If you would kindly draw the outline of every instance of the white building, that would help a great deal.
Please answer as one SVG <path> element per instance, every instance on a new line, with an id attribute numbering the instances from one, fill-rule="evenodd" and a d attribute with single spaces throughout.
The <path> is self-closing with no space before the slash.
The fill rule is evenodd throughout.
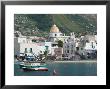
<path id="1" fill-rule="evenodd" d="M 77 38 L 76 44 L 76 48 L 77 48 L 79 49 L 75 51 L 79 51 L 77 52 L 82 55 L 82 53 L 83 55 L 85 51 L 90 50 L 88 51 L 93 50 L 97 50 L 97 36 L 95 35 L 88 35 L 84 36 L 81 36 L 79 40 Z"/>
<path id="2" fill-rule="evenodd" d="M 71 36 L 65 36 L 65 34 L 61 33 L 58 27 L 54 24 L 51 28 L 50 31 L 48 41 L 51 42 L 52 42 L 51 45 L 51 54 L 52 56 L 56 56 L 57 54 L 61 55 L 59 56 L 60 58 L 62 53 L 63 54 L 63 48 L 59 47 L 58 46 L 58 41 L 60 40 L 64 43 L 66 38 L 67 39 Z M 60 51 L 61 53 L 59 53 Z"/>
<path id="3" fill-rule="evenodd" d="M 19 55 L 20 53 L 24 53 L 31 52 L 37 55 L 42 54 L 44 54 L 45 51 L 48 51 L 48 54 L 51 54 L 51 42 L 44 42 L 38 43 L 32 42 L 32 40 L 26 38 L 20 37 L 18 37 L 14 39 L 14 51 L 15 55 Z"/>
<path id="4" fill-rule="evenodd" d="M 51 28 L 50 31 L 48 41 L 53 42 L 58 42 L 56 41 L 60 40 L 64 42 L 64 39 L 68 38 L 70 36 L 65 36 L 65 34 L 61 33 L 58 27 L 54 24 Z"/>
<path id="5" fill-rule="evenodd" d="M 86 43 L 86 45 L 84 49 L 89 51 L 90 50 L 97 50 L 97 43 L 95 41 L 91 41 L 88 43 Z"/>
<path id="6" fill-rule="evenodd" d="M 22 35 L 20 31 L 15 31 L 14 34 L 15 37 L 22 37 Z"/>
<path id="7" fill-rule="evenodd" d="M 50 32 L 49 36 L 48 41 L 52 42 L 51 55 L 55 55 L 55 53 L 56 55 L 55 50 L 58 49 L 58 45 L 57 47 L 58 42 L 56 41 L 61 40 L 63 43 L 63 47 L 62 51 L 63 53 L 61 54 L 65 54 L 63 55 L 69 58 L 67 59 L 69 59 L 73 58 L 73 60 L 75 56 L 75 52 L 77 43 L 78 43 L 78 47 L 79 45 L 79 44 L 77 41 L 76 43 L 77 39 L 76 40 L 75 36 L 74 32 L 70 33 L 70 36 L 66 36 L 62 33 L 60 32 L 58 27 L 55 25 L 53 25 L 50 30 Z"/>
<path id="8" fill-rule="evenodd" d="M 50 30 L 48 41 L 47 43 L 45 39 L 45 42 L 40 41 L 39 40 L 37 44 L 37 42 L 33 42 L 32 39 L 40 39 L 39 37 L 35 36 L 24 36 L 20 35 L 20 34 L 18 31 L 17 34 L 19 34 L 19 37 L 15 37 L 14 40 L 14 51 L 15 55 L 19 55 L 21 53 L 31 52 L 35 54 L 35 55 L 44 54 L 45 51 L 48 51 L 48 54 L 52 55 L 50 56 L 55 56 L 59 58 L 63 57 L 62 56 L 62 54 L 69 59 L 73 59 L 74 60 L 76 56 L 76 52 L 80 55 L 85 54 L 83 55 L 87 55 L 87 53 L 89 53 L 93 51 L 97 51 L 97 38 L 96 34 L 95 36 L 92 35 L 82 36 L 79 38 L 75 38 L 75 36 L 74 32 L 70 33 L 70 36 L 66 36 L 62 33 L 60 32 L 58 27 L 55 25 L 53 25 Z M 58 47 L 58 42 L 60 39 L 63 43 L 63 49 L 62 47 Z"/>
<path id="9" fill-rule="evenodd" d="M 89 41 L 91 42 L 85 44 L 87 45 L 84 47 L 84 55 L 88 58 L 97 58 L 97 45 L 96 41 Z"/>

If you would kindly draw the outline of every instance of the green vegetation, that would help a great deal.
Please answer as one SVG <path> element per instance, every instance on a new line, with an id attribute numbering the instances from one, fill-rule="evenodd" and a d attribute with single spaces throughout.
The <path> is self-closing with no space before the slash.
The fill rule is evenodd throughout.
<path id="1" fill-rule="evenodd" d="M 44 52 L 45 59 L 47 60 L 48 51 L 46 49 Z"/>
<path id="2" fill-rule="evenodd" d="M 58 42 L 58 47 L 63 47 L 63 43 L 60 39 Z"/>
<path id="3" fill-rule="evenodd" d="M 75 32 L 76 35 L 79 35 L 79 33 L 94 33 L 98 32 L 96 31 L 97 29 L 97 18 L 95 14 L 15 14 L 14 17 L 14 27 L 15 31 L 19 31 L 24 35 L 28 36 L 31 35 L 36 36 L 40 36 L 47 37 L 51 27 L 54 24 L 56 24 L 59 28 L 61 32 L 67 34 L 65 35 L 69 35 L 70 32 Z"/>

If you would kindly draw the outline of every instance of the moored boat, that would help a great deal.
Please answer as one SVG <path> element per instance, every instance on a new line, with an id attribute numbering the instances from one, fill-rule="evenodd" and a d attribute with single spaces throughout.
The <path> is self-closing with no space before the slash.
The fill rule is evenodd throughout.
<path id="1" fill-rule="evenodd" d="M 33 70 L 44 71 L 48 71 L 47 64 L 45 62 L 41 62 L 45 60 L 42 58 L 41 58 L 40 62 L 39 60 L 39 56 L 38 56 L 33 53 L 25 53 L 25 60 L 22 61 L 22 63 L 20 63 L 20 68 L 22 68 L 24 70 Z"/>
<path id="2" fill-rule="evenodd" d="M 33 70 L 44 71 L 48 71 L 47 64 L 45 64 L 45 62 L 32 61 L 27 61 L 29 62 L 25 62 L 22 64 L 20 64 L 20 68 L 22 68 L 24 70 Z"/>

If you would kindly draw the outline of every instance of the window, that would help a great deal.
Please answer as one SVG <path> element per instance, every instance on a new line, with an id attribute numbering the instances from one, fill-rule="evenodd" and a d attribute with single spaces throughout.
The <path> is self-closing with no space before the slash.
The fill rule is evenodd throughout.
<path id="1" fill-rule="evenodd" d="M 66 47 L 69 48 L 69 46 Z"/>
<path id="2" fill-rule="evenodd" d="M 57 46 L 57 44 L 52 44 L 52 47 Z"/>
<path id="3" fill-rule="evenodd" d="M 25 52 L 27 52 L 27 48 L 25 48 Z"/>
<path id="4" fill-rule="evenodd" d="M 69 50 L 67 50 L 67 53 L 69 53 Z"/>
<path id="5" fill-rule="evenodd" d="M 91 45 L 92 43 L 92 48 L 94 48 L 93 43 L 92 41 Z"/>
<path id="6" fill-rule="evenodd" d="M 79 47 L 76 47 L 77 52 L 79 49 Z"/>
<path id="7" fill-rule="evenodd" d="M 30 48 L 30 52 L 32 52 L 32 48 Z"/>
<path id="8" fill-rule="evenodd" d="M 45 46 L 46 48 L 47 51 L 49 46 Z"/>
<path id="9" fill-rule="evenodd" d="M 83 48 L 80 49 L 83 50 Z"/>

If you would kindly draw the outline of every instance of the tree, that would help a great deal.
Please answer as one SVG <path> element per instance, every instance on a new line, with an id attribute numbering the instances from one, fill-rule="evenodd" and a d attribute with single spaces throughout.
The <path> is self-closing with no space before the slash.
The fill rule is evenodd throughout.
<path id="1" fill-rule="evenodd" d="M 45 59 L 47 59 L 47 56 L 48 52 L 49 51 L 45 50 L 44 55 L 45 55 Z"/>
<path id="2" fill-rule="evenodd" d="M 58 42 L 58 47 L 63 47 L 63 43 L 60 39 Z"/>

